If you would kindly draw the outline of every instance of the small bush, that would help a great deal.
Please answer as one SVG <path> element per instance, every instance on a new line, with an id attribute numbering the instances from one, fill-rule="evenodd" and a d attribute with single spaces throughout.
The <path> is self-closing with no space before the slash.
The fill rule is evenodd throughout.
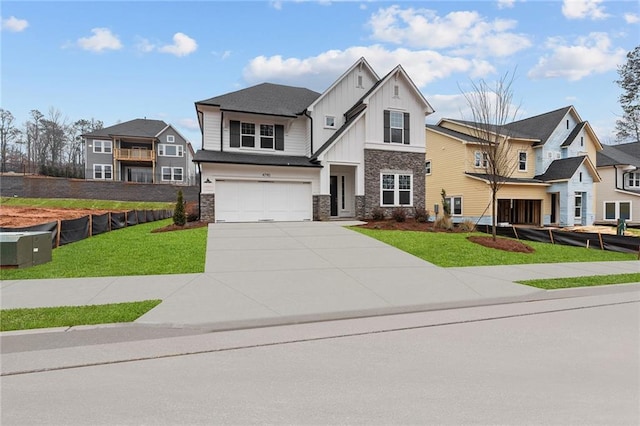
<path id="1" fill-rule="evenodd" d="M 393 210 L 391 215 L 392 219 L 396 221 L 397 222 L 405 222 L 406 220 L 407 214 L 405 209 L 403 208 L 398 207 Z"/>
<path id="2" fill-rule="evenodd" d="M 467 219 L 458 225 L 459 230 L 463 232 L 472 232 L 476 229 L 475 223 L 471 220 Z"/>
<path id="3" fill-rule="evenodd" d="M 189 203 L 186 203 L 186 207 L 185 205 L 186 210 L 187 222 L 193 222 L 198 221 L 199 217 L 199 208 L 197 203 L 193 202 Z"/>
<path id="4" fill-rule="evenodd" d="M 178 190 L 176 205 L 175 207 L 173 217 L 173 223 L 178 226 L 185 226 L 187 219 L 185 211 L 185 205 L 182 190 Z"/>
<path id="5" fill-rule="evenodd" d="M 439 218 L 434 222 L 434 226 L 436 229 L 445 230 L 449 230 L 447 231 L 453 230 L 453 223 L 450 217 L 446 216 L 443 216 Z"/>
<path id="6" fill-rule="evenodd" d="M 430 218 L 429 211 L 423 208 L 416 207 L 414 210 L 414 218 L 417 222 L 424 223 L 428 222 Z"/>
<path id="7" fill-rule="evenodd" d="M 374 208 L 372 211 L 372 219 L 375 220 L 383 220 L 385 219 L 385 215 L 384 210 L 383 210 L 380 208 Z"/>

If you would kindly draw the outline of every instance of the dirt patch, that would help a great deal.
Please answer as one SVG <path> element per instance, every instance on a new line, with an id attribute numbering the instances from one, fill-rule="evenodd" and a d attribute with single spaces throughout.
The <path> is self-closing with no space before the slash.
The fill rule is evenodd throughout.
<path id="1" fill-rule="evenodd" d="M 452 231 L 447 231 L 434 228 L 433 222 L 429 222 L 425 223 L 416 221 L 411 218 L 403 222 L 398 222 L 394 220 L 370 221 L 365 224 L 358 226 L 369 229 L 390 230 L 412 231 L 427 232 L 447 232 L 454 233 L 467 232 L 455 227 Z M 491 236 L 471 236 L 467 239 L 474 243 L 482 245 L 486 247 L 497 249 L 510 252 L 531 253 L 536 250 L 520 241 L 503 238 L 498 238 L 494 241 Z"/>
<path id="2" fill-rule="evenodd" d="M 154 233 L 163 232 L 178 231 L 182 230 L 199 228 L 207 226 L 209 222 L 201 221 L 195 221 L 191 222 L 187 222 L 184 226 L 180 226 L 173 223 L 164 227 L 154 229 L 150 232 Z"/>
<path id="3" fill-rule="evenodd" d="M 492 248 L 510 252 L 529 253 L 533 253 L 535 249 L 519 241 L 510 239 L 502 238 L 498 238 L 494 241 L 491 236 L 469 236 L 467 239 L 472 242 L 490 248 Z"/>
<path id="4" fill-rule="evenodd" d="M 7 227 L 12 228 L 27 227 L 41 224 L 59 220 L 64 220 L 75 219 L 93 214 L 94 215 L 99 215 L 115 211 L 113 210 L 79 209 L 22 207 L 0 205 L 0 227 Z"/>

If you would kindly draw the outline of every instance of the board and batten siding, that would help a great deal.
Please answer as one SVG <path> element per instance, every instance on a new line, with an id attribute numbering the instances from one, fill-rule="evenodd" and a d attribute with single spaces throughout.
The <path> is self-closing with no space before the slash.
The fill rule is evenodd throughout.
<path id="1" fill-rule="evenodd" d="M 326 92 L 322 96 L 313 107 L 312 115 L 313 119 L 314 143 L 314 149 L 318 149 L 327 140 L 333 135 L 335 131 L 343 125 L 345 120 L 344 115 L 358 100 L 364 96 L 367 92 L 375 83 L 375 78 L 368 72 L 360 71 L 356 67 L 347 75 L 336 83 L 336 85 Z M 333 116 L 336 120 L 336 124 L 335 129 L 325 128 L 325 116 Z M 362 76 L 362 87 L 357 87 L 358 79 L 358 75 Z"/>
<path id="2" fill-rule="evenodd" d="M 364 194 L 365 190 L 364 183 L 364 153 L 365 127 L 364 120 L 362 117 L 346 132 L 341 137 L 337 142 L 320 157 L 324 165 L 337 164 L 356 166 L 356 195 Z M 321 190 L 322 194 L 330 194 L 329 181 L 329 176 L 331 167 L 325 167 L 322 172 L 325 176 Z"/>
<path id="3" fill-rule="evenodd" d="M 367 149 L 376 149 L 400 151 L 425 152 L 425 138 L 424 134 L 425 124 L 425 106 L 417 98 L 411 85 L 404 77 L 400 76 L 397 80 L 392 78 L 386 81 L 370 98 L 366 113 Z M 392 110 L 410 114 L 410 144 L 406 145 L 394 143 L 384 143 L 384 110 Z M 399 97 L 394 97 L 393 90 L 396 83 L 399 87 Z"/>

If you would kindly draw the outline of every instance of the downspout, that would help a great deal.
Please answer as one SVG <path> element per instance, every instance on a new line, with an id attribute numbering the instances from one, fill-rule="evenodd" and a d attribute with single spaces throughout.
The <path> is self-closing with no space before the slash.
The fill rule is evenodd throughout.
<path id="1" fill-rule="evenodd" d="M 221 142 L 220 150 L 222 153 L 223 149 L 223 137 L 224 119 L 224 112 L 225 111 L 221 110 L 221 117 L 220 136 L 220 144 Z"/>
<path id="2" fill-rule="evenodd" d="M 308 117 L 311 123 L 310 140 L 310 156 L 313 156 L 314 152 L 313 145 L 313 119 L 309 114 L 307 109 L 304 109 L 306 110 L 302 113 L 307 117 Z"/>
<path id="3" fill-rule="evenodd" d="M 621 189 L 618 186 L 618 178 L 617 171 L 618 171 L 616 166 L 614 163 L 613 167 L 615 172 L 614 171 L 615 181 L 615 189 Z"/>
<path id="4" fill-rule="evenodd" d="M 200 178 L 199 180 L 198 201 L 198 220 L 201 221 L 201 209 L 202 211 L 201 204 L 202 183 L 202 176 L 201 163 L 197 162 L 198 169 Z"/>

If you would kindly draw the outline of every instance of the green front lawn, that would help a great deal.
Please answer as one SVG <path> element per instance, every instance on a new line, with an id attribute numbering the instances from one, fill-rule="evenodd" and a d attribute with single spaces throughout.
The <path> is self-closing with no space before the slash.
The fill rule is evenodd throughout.
<path id="1" fill-rule="evenodd" d="M 388 230 L 376 230 L 357 227 L 351 229 L 386 243 L 436 265 L 444 267 L 480 266 L 499 265 L 549 263 L 611 261 L 636 260 L 638 255 L 629 253 L 621 253 L 576 247 L 526 241 L 524 243 L 534 248 L 536 252 L 528 254 L 508 252 L 484 247 L 466 240 L 469 235 L 486 235 L 482 234 L 425 232 Z"/>
<path id="2" fill-rule="evenodd" d="M 597 276 L 576 277 L 564 278 L 542 279 L 518 281 L 518 283 L 549 290 L 554 289 L 558 289 L 578 287 L 594 286 L 631 283 L 640 283 L 640 273 L 630 273 L 626 274 L 603 275 Z"/>
<path id="3" fill-rule="evenodd" d="M 72 306 L 37 308 L 28 308 L 0 310 L 0 331 L 24 330 L 29 329 L 59 327 L 67 327 L 85 325 L 132 322 L 159 304 L 162 300 L 146 300 L 147 301 L 99 305 Z"/>
<path id="4" fill-rule="evenodd" d="M 38 198 L 4 197 L 0 197 L 0 205 L 26 207 L 49 208 L 91 209 L 102 210 L 172 210 L 176 203 L 158 202 L 135 202 L 106 200 L 86 199 L 60 199 Z"/>
<path id="5" fill-rule="evenodd" d="M 140 275 L 180 274 L 204 272 L 207 232 L 207 227 L 196 228 L 177 231 L 152 233 L 151 230 L 169 225 L 172 221 L 170 218 L 165 220 L 136 225 L 98 235 L 53 249 L 51 262 L 23 269 L 0 269 L 1 280 L 19 279 L 89 277 Z"/>

